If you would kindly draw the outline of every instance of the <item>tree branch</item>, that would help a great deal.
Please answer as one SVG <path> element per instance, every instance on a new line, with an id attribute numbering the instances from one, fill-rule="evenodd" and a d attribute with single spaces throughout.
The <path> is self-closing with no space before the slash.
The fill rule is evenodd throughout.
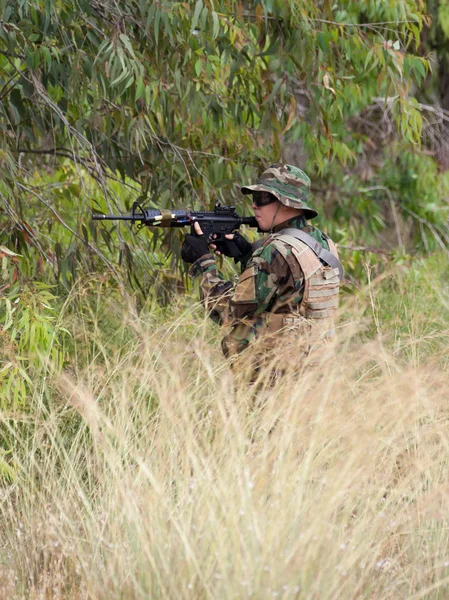
<path id="1" fill-rule="evenodd" d="M 90 176 L 92 176 L 98 183 L 102 183 L 95 171 L 92 171 L 93 167 L 89 164 L 89 160 L 78 156 L 69 149 L 64 147 L 55 147 L 57 148 L 43 149 L 31 149 L 19 148 L 11 151 L 18 154 L 27 154 L 44 155 L 57 156 L 70 159 L 86 168 Z M 138 193 L 140 191 L 135 187 L 106 171 L 106 166 L 104 166 L 104 172 L 103 174 L 106 178 L 120 183 L 126 187 Z"/>
<path id="2" fill-rule="evenodd" d="M 71 153 L 70 149 L 62 147 L 54 147 L 56 148 L 44 149 L 35 149 L 19 148 L 11 150 L 15 153 L 38 154 L 43 154 L 58 155 L 58 153 L 67 153 Z M 65 156 L 65 154 L 60 155 Z"/>
<path id="3" fill-rule="evenodd" d="M 51 211 L 59 222 L 76 238 L 86 244 L 89 249 L 100 258 L 101 258 L 108 267 L 114 274 L 119 282 L 121 282 L 121 280 L 118 273 L 112 264 L 101 251 L 98 250 L 95 246 L 90 243 L 85 241 L 84 238 L 68 225 L 54 207 L 50 204 L 39 194 L 31 188 L 24 185 L 16 181 L 16 185 L 23 190 L 33 195 Z"/>
<path id="4" fill-rule="evenodd" d="M 389 21 L 369 23 L 353 23 L 335 22 L 330 20 L 318 19 L 312 19 L 312 21 L 328 24 L 336 26 L 351 27 L 368 27 L 372 28 L 380 26 L 391 25 L 405 24 L 412 23 L 419 23 L 419 20 L 413 20 L 415 21 L 407 20 L 403 20 Z"/>
<path id="5" fill-rule="evenodd" d="M 0 91 L 0 101 L 2 101 L 5 96 L 8 95 L 13 88 L 15 86 L 16 82 L 13 83 L 15 84 L 8 89 L 6 89 L 13 80 L 17 77 L 17 73 L 14 73 L 4 85 Z"/>
<path id="6" fill-rule="evenodd" d="M 418 221 L 422 225 L 426 226 L 432 233 L 437 242 L 444 252 L 449 256 L 449 251 L 447 246 L 449 243 L 449 234 L 443 231 L 439 231 L 437 226 L 432 224 L 431 222 L 417 214 L 412 210 L 406 207 L 393 197 L 391 190 L 385 186 L 373 186 L 368 188 L 360 188 L 360 192 L 364 193 L 377 190 L 382 190 L 387 192 L 390 202 L 398 205 L 402 210 L 410 215 Z M 445 243 L 442 238 L 447 242 Z"/>
<path id="7" fill-rule="evenodd" d="M 83 166 L 96 181 L 101 184 L 101 179 L 98 173 L 98 162 L 93 161 L 96 168 L 89 163 L 90 161 L 79 156 L 69 149 L 61 147 L 57 148 L 49 149 L 31 149 L 19 148 L 11 151 L 20 154 L 27 154 L 46 155 L 57 156 L 67 158 Z"/>

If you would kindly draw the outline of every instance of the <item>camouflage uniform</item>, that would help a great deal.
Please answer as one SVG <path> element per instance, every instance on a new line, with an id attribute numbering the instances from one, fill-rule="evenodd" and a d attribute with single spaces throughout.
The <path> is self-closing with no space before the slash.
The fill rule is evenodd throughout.
<path id="1" fill-rule="evenodd" d="M 286 240 L 278 237 L 284 228 L 302 229 L 327 250 L 335 250 L 335 246 L 328 237 L 319 230 L 307 224 L 307 220 L 316 216 L 317 212 L 307 205 L 310 180 L 302 171 L 288 165 L 272 165 L 255 185 L 242 188 L 242 192 L 247 194 L 256 191 L 267 191 L 273 194 L 282 204 L 303 210 L 304 214 L 277 225 L 259 247 L 254 251 L 247 264 L 242 264 L 242 272 L 236 285 L 224 279 L 212 254 L 208 254 L 195 261 L 190 270 L 191 277 L 200 279 L 200 295 L 212 319 L 218 324 L 232 327 L 231 332 L 222 339 L 222 348 L 225 356 L 235 356 L 268 333 L 276 333 L 285 328 L 291 317 L 302 323 L 326 316 L 326 329 L 329 330 L 329 321 L 336 309 L 339 281 L 334 272 L 320 263 L 310 248 L 295 248 Z M 322 301 L 314 304 L 308 299 L 304 305 L 304 293 L 310 282 L 317 287 L 310 292 L 315 299 Z M 308 263 L 303 261 L 303 256 L 314 264 L 305 277 L 304 268 L 308 271 Z M 325 281 L 315 279 L 321 272 L 327 273 Z"/>

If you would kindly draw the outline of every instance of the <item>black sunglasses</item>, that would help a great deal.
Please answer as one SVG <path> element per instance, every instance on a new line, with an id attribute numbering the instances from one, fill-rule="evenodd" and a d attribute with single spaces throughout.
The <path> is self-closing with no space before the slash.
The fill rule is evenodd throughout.
<path id="1" fill-rule="evenodd" d="M 275 196 L 268 192 L 264 191 L 257 191 L 252 193 L 253 202 L 257 207 L 261 207 L 266 206 L 276 201 L 277 199 Z"/>

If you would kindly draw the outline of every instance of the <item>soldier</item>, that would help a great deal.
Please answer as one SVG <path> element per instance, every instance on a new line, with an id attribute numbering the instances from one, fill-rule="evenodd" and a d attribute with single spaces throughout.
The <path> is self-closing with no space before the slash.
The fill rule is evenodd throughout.
<path id="1" fill-rule="evenodd" d="M 326 234 L 308 224 L 307 220 L 315 218 L 318 213 L 309 205 L 310 179 L 302 170 L 290 165 L 277 163 L 265 170 L 256 184 L 240 188 L 244 194 L 252 194 L 252 206 L 260 230 L 269 234 L 261 243 L 251 244 L 239 233 L 226 236 L 237 244 L 240 254 L 235 260 L 241 261 L 242 272 L 236 285 L 224 279 L 211 252 L 227 254 L 226 244 L 215 244 L 203 235 L 198 223 L 194 224 L 197 235 L 186 235 L 181 254 L 184 261 L 192 264 L 189 273 L 192 278 L 200 278 L 201 298 L 214 321 L 222 325 L 230 325 L 231 331 L 222 339 L 222 349 L 226 357 L 237 357 L 250 346 L 263 339 L 268 340 L 271 348 L 276 338 L 282 337 L 283 347 L 287 332 L 291 332 L 292 351 L 296 353 L 302 339 L 302 351 L 309 353 L 312 342 L 332 335 L 334 314 L 337 308 L 340 281 L 343 275 L 343 270 L 337 256 L 335 245 Z M 298 362 L 300 351 L 294 358 Z M 264 355 L 258 348 L 258 356 Z M 257 359 L 252 357 L 253 366 Z"/>

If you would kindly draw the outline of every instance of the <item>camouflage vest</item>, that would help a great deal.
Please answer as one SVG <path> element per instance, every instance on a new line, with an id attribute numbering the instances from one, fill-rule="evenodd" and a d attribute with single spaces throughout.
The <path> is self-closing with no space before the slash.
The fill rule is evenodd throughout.
<path id="1" fill-rule="evenodd" d="M 306 320 L 311 324 L 315 324 L 325 337 L 333 334 L 334 320 L 335 313 L 338 306 L 340 281 L 338 270 L 322 263 L 310 247 L 303 242 L 289 235 L 285 235 L 281 234 L 273 236 L 270 240 L 285 260 L 290 249 L 300 267 L 304 277 L 304 292 L 297 313 L 283 314 L 271 314 L 268 320 L 269 329 L 272 333 L 289 325 L 295 326 L 295 314 L 298 321 Z M 326 237 L 330 252 L 338 258 L 338 254 L 335 244 L 331 239 Z"/>

